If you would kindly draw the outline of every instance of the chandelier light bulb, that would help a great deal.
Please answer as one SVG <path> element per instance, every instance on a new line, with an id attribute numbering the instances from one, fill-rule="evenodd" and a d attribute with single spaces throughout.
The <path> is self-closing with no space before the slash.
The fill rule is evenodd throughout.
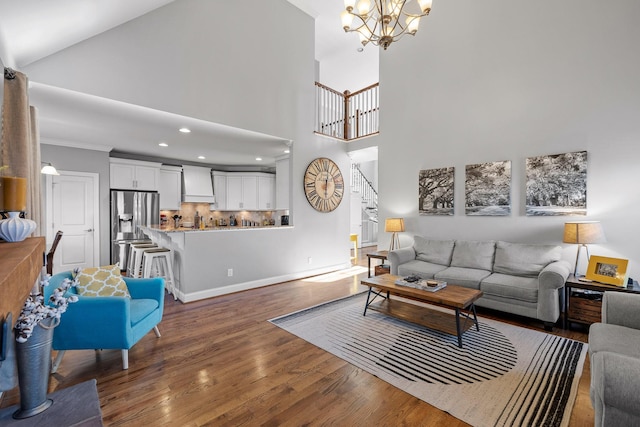
<path id="1" fill-rule="evenodd" d="M 432 0 L 418 0 L 418 2 L 423 13 L 424 13 L 428 14 L 432 6 Z"/>
<path id="2" fill-rule="evenodd" d="M 351 12 L 353 9 L 356 3 L 356 0 L 344 0 L 345 8 L 347 11 Z"/>
<path id="3" fill-rule="evenodd" d="M 366 19 L 367 15 L 368 15 L 371 8 L 371 4 L 369 0 L 360 0 L 358 3 L 358 11 L 361 16 L 365 19 Z"/>
<path id="4" fill-rule="evenodd" d="M 341 17 L 343 28 L 346 32 L 350 30 L 354 17 L 354 15 L 347 11 L 343 11 L 341 15 Z"/>
<path id="5" fill-rule="evenodd" d="M 418 31 L 420 22 L 420 18 L 418 17 L 408 17 L 406 20 L 407 32 L 412 35 L 414 35 Z"/>

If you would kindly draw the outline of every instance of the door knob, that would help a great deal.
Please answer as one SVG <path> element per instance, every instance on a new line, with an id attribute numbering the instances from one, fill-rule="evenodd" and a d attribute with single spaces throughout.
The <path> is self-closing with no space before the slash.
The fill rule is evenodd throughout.
<path id="1" fill-rule="evenodd" d="M 88 229 L 83 231 L 89 232 L 93 232 L 95 230 L 91 229 Z"/>

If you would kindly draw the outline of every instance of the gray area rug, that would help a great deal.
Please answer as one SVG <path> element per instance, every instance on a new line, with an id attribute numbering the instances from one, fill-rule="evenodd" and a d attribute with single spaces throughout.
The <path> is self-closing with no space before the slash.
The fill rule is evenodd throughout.
<path id="1" fill-rule="evenodd" d="M 410 394 L 474 426 L 567 426 L 574 403 L 587 349 L 586 344 L 568 339 L 479 317 L 480 331 L 471 329 L 463 335 L 463 349 L 458 348 L 456 337 L 392 318 L 370 310 L 363 316 L 366 292 L 320 305 L 270 320 L 274 324 L 303 339 L 341 358 Z"/>

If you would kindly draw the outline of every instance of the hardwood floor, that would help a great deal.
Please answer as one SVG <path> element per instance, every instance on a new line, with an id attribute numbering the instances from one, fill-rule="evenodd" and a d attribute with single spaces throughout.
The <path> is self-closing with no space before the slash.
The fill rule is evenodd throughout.
<path id="1" fill-rule="evenodd" d="M 272 325 L 267 320 L 297 310 L 364 290 L 359 284 L 360 277 L 367 277 L 365 271 L 358 276 L 328 275 L 289 282 L 186 304 L 166 298 L 164 319 L 159 326 L 163 337 L 157 339 L 152 331 L 129 351 L 129 370 L 121 370 L 120 351 L 68 351 L 57 373 L 51 376 L 50 391 L 65 388 L 92 378 L 96 378 L 105 426 L 240 426 L 362 425 L 461 426 L 466 424 L 336 357 Z M 589 399 L 589 365 L 587 357 L 570 426 L 593 426 L 593 412 Z M 479 315 L 538 330 L 542 330 L 542 323 L 479 309 Z M 570 331 L 554 328 L 555 334 L 586 342 L 586 331 Z M 19 402 L 17 389 L 6 393 L 0 405 L 3 409 Z M 360 255 L 360 264 L 366 267 L 366 248 Z"/>

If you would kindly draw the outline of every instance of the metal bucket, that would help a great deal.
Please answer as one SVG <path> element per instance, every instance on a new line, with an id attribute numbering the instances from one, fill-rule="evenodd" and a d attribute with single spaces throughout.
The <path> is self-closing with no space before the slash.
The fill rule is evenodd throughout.
<path id="1" fill-rule="evenodd" d="M 42 321 L 35 327 L 32 334 L 25 343 L 16 343 L 16 353 L 20 398 L 20 408 L 13 415 L 13 419 L 22 419 L 34 416 L 48 409 L 53 403 L 52 399 L 47 399 L 47 395 L 51 365 L 51 356 L 53 332 L 59 321 L 56 319 L 50 318 Z"/>

